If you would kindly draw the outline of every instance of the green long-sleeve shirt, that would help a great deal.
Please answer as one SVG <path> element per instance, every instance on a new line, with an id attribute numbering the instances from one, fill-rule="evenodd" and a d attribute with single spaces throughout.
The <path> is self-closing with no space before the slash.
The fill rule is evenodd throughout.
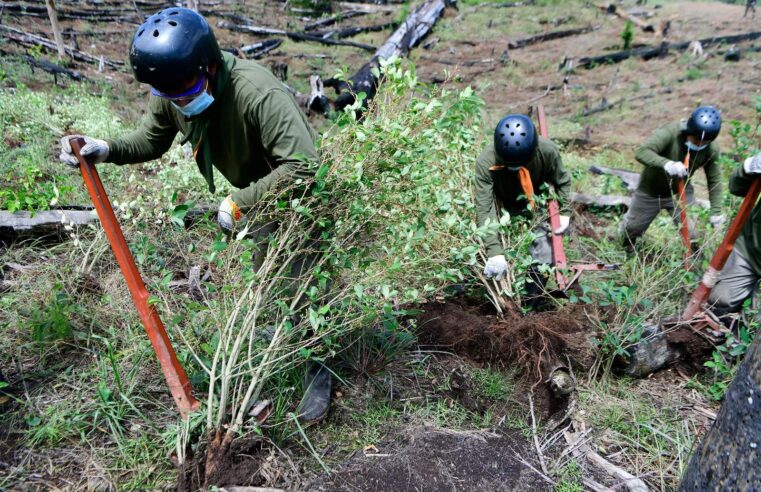
<path id="1" fill-rule="evenodd" d="M 663 166 L 670 161 L 683 162 L 687 154 L 685 129 L 687 124 L 683 121 L 664 126 L 656 130 L 646 142 L 637 150 L 635 157 L 645 168 L 641 175 L 638 190 L 643 192 L 652 197 L 665 197 L 677 195 L 678 179 L 671 179 L 666 173 Z M 697 152 L 691 152 L 689 167 L 690 178 L 699 168 L 704 168 L 706 176 L 712 215 L 720 215 L 722 203 L 722 177 L 718 159 L 720 155 L 719 145 L 714 141 L 707 148 Z"/>
<path id="2" fill-rule="evenodd" d="M 735 246 L 745 259 L 749 262 L 756 274 L 761 275 L 761 205 L 756 204 L 739 237 Z M 756 179 L 761 179 L 758 175 L 749 175 L 745 173 L 742 164 L 733 173 L 729 182 L 729 190 L 734 195 L 744 197 L 747 193 L 752 183 Z"/>
<path id="3" fill-rule="evenodd" d="M 213 164 L 230 183 L 240 189 L 231 196 L 240 207 L 249 207 L 258 201 L 281 180 L 293 180 L 310 176 L 308 161 L 318 159 L 314 143 L 317 136 L 293 98 L 279 80 L 266 68 L 252 61 L 238 59 L 227 53 L 223 53 L 225 65 L 229 71 L 229 82 L 220 95 L 215 88 L 215 104 L 202 117 L 209 117 L 207 136 Z M 190 123 L 168 100 L 151 95 L 148 112 L 135 132 L 109 142 L 109 161 L 118 164 L 143 162 L 158 158 L 169 149 L 178 131 L 184 135 L 188 134 Z"/>
<path id="4" fill-rule="evenodd" d="M 482 225 L 488 220 L 499 222 L 497 206 L 507 211 L 513 216 L 526 213 L 527 202 L 517 172 L 506 169 L 494 171 L 489 168 L 500 164 L 493 144 L 489 143 L 477 159 L 475 173 L 475 197 L 478 225 Z M 560 208 L 567 210 L 570 201 L 571 183 L 570 174 L 564 169 L 558 148 L 549 140 L 540 137 L 537 149 L 532 160 L 525 165 L 530 174 L 534 192 L 540 194 L 542 185 L 547 184 L 553 187 L 558 196 Z M 484 239 L 488 257 L 503 254 L 502 246 L 497 235 L 490 235 Z"/>

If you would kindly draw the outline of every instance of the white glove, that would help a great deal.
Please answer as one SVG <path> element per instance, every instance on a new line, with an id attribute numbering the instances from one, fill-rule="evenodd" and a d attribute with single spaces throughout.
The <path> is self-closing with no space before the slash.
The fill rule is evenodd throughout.
<path id="1" fill-rule="evenodd" d="M 717 228 L 721 227 L 724 223 L 726 219 L 724 215 L 720 214 L 721 215 L 714 215 L 710 216 L 709 221 L 713 228 Z"/>
<path id="2" fill-rule="evenodd" d="M 103 162 L 108 156 L 110 150 L 106 141 L 86 136 L 78 135 L 66 135 L 61 140 L 61 152 L 59 157 L 60 161 L 72 167 L 79 167 L 79 162 L 71 149 L 70 139 L 77 138 L 83 138 L 85 143 L 80 152 L 83 157 L 90 157 L 92 162 L 97 164 Z"/>
<path id="3" fill-rule="evenodd" d="M 664 165 L 664 169 L 667 174 L 674 177 L 684 178 L 688 176 L 688 171 L 683 163 L 672 161 L 670 161 Z"/>
<path id="4" fill-rule="evenodd" d="M 229 233 L 233 231 L 236 221 L 240 219 L 241 215 L 241 211 L 237 204 L 232 200 L 231 195 L 223 200 L 219 206 L 217 219 L 219 225 L 224 231 Z"/>
<path id="5" fill-rule="evenodd" d="M 745 160 L 743 165 L 743 169 L 746 174 L 761 174 L 761 153 L 753 157 L 749 158 Z"/>
<path id="6" fill-rule="evenodd" d="M 507 274 L 508 266 L 504 255 L 495 255 L 497 256 L 490 257 L 486 263 L 484 273 L 488 278 L 494 278 L 498 281 L 502 280 Z"/>
<path id="7" fill-rule="evenodd" d="M 570 216 L 562 215 L 559 216 L 560 225 L 553 232 L 557 235 L 561 235 L 565 233 L 568 229 L 570 224 Z"/>

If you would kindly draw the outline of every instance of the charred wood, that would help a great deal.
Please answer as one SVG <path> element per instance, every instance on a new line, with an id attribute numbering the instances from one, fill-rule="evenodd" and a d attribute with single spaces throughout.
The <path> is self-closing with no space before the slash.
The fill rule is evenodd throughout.
<path id="1" fill-rule="evenodd" d="M 342 12 L 326 18 L 304 25 L 304 31 L 312 31 L 321 28 L 327 27 L 338 23 L 343 20 L 369 14 L 367 12 L 351 10 Z"/>
<path id="2" fill-rule="evenodd" d="M 596 30 L 600 28 L 599 24 L 598 26 L 589 26 L 581 28 L 563 30 L 548 32 L 508 42 L 508 49 L 516 49 L 535 44 L 552 40 L 578 35 L 585 34 Z"/>
<path id="3" fill-rule="evenodd" d="M 257 59 L 261 58 L 269 52 L 279 47 L 282 43 L 282 39 L 269 39 L 256 43 L 240 47 L 239 51 L 245 54 L 247 58 Z"/>

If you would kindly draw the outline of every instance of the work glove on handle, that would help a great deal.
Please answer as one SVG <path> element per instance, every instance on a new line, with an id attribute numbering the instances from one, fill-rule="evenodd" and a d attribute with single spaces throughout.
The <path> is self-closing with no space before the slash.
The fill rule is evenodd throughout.
<path id="1" fill-rule="evenodd" d="M 720 228 L 724 223 L 726 219 L 724 215 L 722 214 L 718 214 L 720 215 L 711 215 L 709 219 L 710 224 L 714 228 Z"/>
<path id="2" fill-rule="evenodd" d="M 688 171 L 684 164 L 679 162 L 673 161 L 669 161 L 664 165 L 664 169 L 666 173 L 670 176 L 680 178 L 686 178 L 688 175 Z"/>
<path id="3" fill-rule="evenodd" d="M 105 161 L 108 156 L 110 150 L 107 142 L 103 140 L 81 135 L 66 135 L 61 140 L 61 152 L 59 157 L 60 161 L 72 167 L 79 167 L 79 162 L 72 150 L 70 140 L 77 138 L 83 138 L 85 143 L 80 152 L 83 157 L 90 157 L 90 162 L 97 164 Z"/>
<path id="4" fill-rule="evenodd" d="M 219 206 L 217 219 L 219 225 L 223 231 L 229 234 L 234 230 L 236 222 L 241 218 L 242 214 L 241 210 L 237 204 L 232 199 L 231 194 L 223 200 Z"/>
<path id="5" fill-rule="evenodd" d="M 504 255 L 496 255 L 488 259 L 485 266 L 484 273 L 487 278 L 493 278 L 498 281 L 501 281 L 507 275 L 508 266 Z"/>
<path id="6" fill-rule="evenodd" d="M 560 215 L 559 218 L 560 225 L 553 232 L 557 235 L 563 235 L 568 230 L 570 223 L 570 216 Z"/>
<path id="7" fill-rule="evenodd" d="M 751 174 L 755 175 L 757 174 L 761 174 L 761 152 L 755 156 L 749 158 L 745 160 L 743 165 L 743 169 L 746 174 Z"/>

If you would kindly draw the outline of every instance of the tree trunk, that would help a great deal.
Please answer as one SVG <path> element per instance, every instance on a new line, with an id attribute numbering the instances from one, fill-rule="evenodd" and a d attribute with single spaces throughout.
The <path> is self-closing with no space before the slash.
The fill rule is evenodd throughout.
<path id="1" fill-rule="evenodd" d="M 758 451 L 761 446 L 761 337 L 757 337 L 746 354 L 728 390 L 714 425 L 704 437 L 692 457 L 679 488 L 680 491 L 747 490 L 755 490 L 761 483 L 761 456 Z"/>
<path id="2" fill-rule="evenodd" d="M 46 0 L 46 5 L 51 26 L 58 53 L 58 60 L 61 61 L 66 55 L 65 47 L 59 23 L 58 22 L 58 18 L 54 0 Z"/>

